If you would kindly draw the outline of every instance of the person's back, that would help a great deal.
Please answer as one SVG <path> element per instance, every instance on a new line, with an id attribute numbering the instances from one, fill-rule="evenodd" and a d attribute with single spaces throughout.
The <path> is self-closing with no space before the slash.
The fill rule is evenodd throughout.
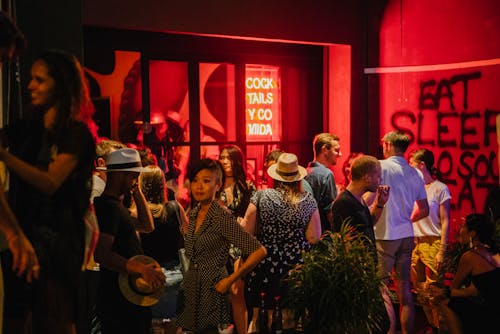
<path id="1" fill-rule="evenodd" d="M 301 248 L 309 246 L 305 238 L 304 233 L 313 211 L 317 208 L 312 203 L 310 193 L 304 192 L 301 194 L 297 203 L 293 205 L 280 190 L 272 189 L 266 189 L 261 196 L 259 207 L 260 222 L 262 230 L 261 240 L 264 246 L 273 245 L 280 245 L 287 248 L 290 242 L 301 244 Z"/>
<path id="2" fill-rule="evenodd" d="M 382 214 L 378 223 L 375 228 L 376 238 L 380 240 L 394 240 L 409 237 L 413 237 L 413 226 L 410 218 L 414 208 L 415 201 L 426 197 L 423 181 L 416 170 L 408 164 L 403 157 L 393 156 L 381 161 L 382 171 L 382 179 L 381 183 L 390 187 L 391 191 L 391 195 Z"/>
<path id="3" fill-rule="evenodd" d="M 152 306 L 152 313 L 153 319 L 171 319 L 175 318 L 177 305 L 176 301 L 182 280 L 182 274 L 180 268 L 178 249 L 183 246 L 183 238 L 181 234 L 181 227 L 184 223 L 183 218 L 187 221 L 184 210 L 176 200 L 166 200 L 166 182 L 163 170 L 158 166 L 154 165 L 150 165 L 145 168 L 145 172 L 140 174 L 139 181 L 153 218 L 155 228 L 153 232 L 140 234 L 141 243 L 144 254 L 154 258 L 160 265 L 167 278 L 166 283 L 166 287 L 158 303 Z"/>
<path id="4" fill-rule="evenodd" d="M 416 170 L 409 165 L 404 158 L 404 154 L 410 143 L 408 136 L 401 132 L 394 131 L 385 134 L 382 140 L 384 157 L 387 159 L 381 161 L 382 173 L 381 184 L 389 186 L 391 193 L 387 202 L 375 227 L 376 244 L 380 266 L 379 265 L 380 275 L 386 286 L 383 292 L 387 311 L 391 320 L 391 326 L 390 333 L 394 333 L 396 328 L 396 315 L 387 291 L 393 271 L 396 284 L 396 291 L 400 305 L 400 312 L 399 317 L 403 334 L 413 333 L 415 312 L 410 280 L 411 272 L 411 256 L 415 246 L 412 222 L 426 217 L 429 212 L 424 182 Z"/>
<path id="5" fill-rule="evenodd" d="M 316 202 L 312 195 L 302 189 L 301 181 L 307 173 L 305 169 L 298 165 L 297 157 L 293 154 L 284 153 L 279 156 L 277 163 L 272 165 L 268 168 L 268 175 L 273 178 L 273 188 L 258 191 L 253 197 L 244 219 L 245 223 L 254 226 L 254 232 L 257 238 L 267 250 L 267 255 L 247 277 L 247 300 L 254 313 L 249 328 L 249 332 L 257 324 L 258 308 L 261 303 L 261 292 L 265 292 L 264 300 L 265 306 L 270 311 L 275 304 L 274 296 L 286 298 L 287 290 L 280 282 L 294 265 L 302 262 L 302 252 L 309 250 L 311 245 L 319 239 L 321 231 L 318 209 Z M 294 322 L 289 319 L 284 321 L 287 327 Z M 249 221 L 250 217 L 256 217 L 255 220 Z"/>
<path id="6" fill-rule="evenodd" d="M 152 257 L 160 263 L 179 262 L 178 251 L 182 237 L 180 233 L 180 224 L 179 220 L 180 214 L 178 212 L 180 204 L 174 200 L 162 204 L 150 205 L 150 206 L 155 224 L 155 230 L 150 233 L 141 233 L 141 242 L 144 253 L 145 254 Z"/>

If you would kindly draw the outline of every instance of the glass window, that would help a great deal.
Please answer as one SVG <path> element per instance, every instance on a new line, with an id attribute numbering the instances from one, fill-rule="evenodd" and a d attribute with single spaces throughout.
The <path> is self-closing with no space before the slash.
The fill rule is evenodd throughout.
<path id="1" fill-rule="evenodd" d="M 200 139 L 202 145 L 208 142 L 224 142 L 236 140 L 235 84 L 235 67 L 233 64 L 221 63 L 199 63 L 199 69 L 200 101 Z M 203 153 L 204 150 L 202 146 L 202 157 L 213 155 Z M 213 147 L 206 147 L 205 149 L 210 151 L 214 149 Z"/>

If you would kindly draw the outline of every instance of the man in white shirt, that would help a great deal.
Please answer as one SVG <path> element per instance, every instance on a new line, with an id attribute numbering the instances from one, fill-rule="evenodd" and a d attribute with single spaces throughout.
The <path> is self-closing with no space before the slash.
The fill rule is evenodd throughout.
<path id="1" fill-rule="evenodd" d="M 416 170 L 407 163 L 404 155 L 410 143 L 409 139 L 404 133 L 395 131 L 385 134 L 382 140 L 384 160 L 381 160 L 382 174 L 381 184 L 389 186 L 391 190 L 391 194 L 374 229 L 382 280 L 389 285 L 393 269 L 397 286 L 396 290 L 400 305 L 400 318 L 402 334 L 414 333 L 414 323 L 415 311 L 410 282 L 411 258 L 414 247 L 414 241 L 413 222 L 423 218 L 429 214 L 429 210 L 424 182 Z M 395 312 L 387 290 L 384 295 L 388 313 L 391 319 L 391 328 L 389 333 L 395 333 L 396 327 Z"/>

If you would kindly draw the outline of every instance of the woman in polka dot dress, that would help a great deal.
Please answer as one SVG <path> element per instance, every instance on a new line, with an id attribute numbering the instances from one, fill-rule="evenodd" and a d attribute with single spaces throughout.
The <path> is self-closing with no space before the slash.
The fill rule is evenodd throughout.
<path id="1" fill-rule="evenodd" d="M 246 277 L 247 303 L 253 307 L 253 314 L 248 333 L 254 332 L 261 300 L 261 292 L 265 292 L 264 301 L 270 315 L 275 305 L 275 297 L 280 296 L 282 301 L 286 298 L 286 289 L 280 282 L 295 265 L 302 262 L 302 252 L 309 250 L 311 245 L 319 240 L 321 232 L 321 227 L 318 208 L 314 197 L 302 189 L 301 180 L 306 174 L 306 170 L 298 164 L 297 158 L 294 154 L 284 153 L 278 158 L 278 162 L 268 168 L 268 175 L 273 178 L 274 188 L 258 191 L 252 198 L 242 224 L 247 231 L 255 233 L 258 239 L 267 250 L 267 257 L 255 267 L 253 271 Z M 283 309 L 283 329 L 294 327 L 292 314 L 286 310 L 286 305 L 282 305 Z M 258 227 L 255 222 L 257 213 L 259 217 Z"/>

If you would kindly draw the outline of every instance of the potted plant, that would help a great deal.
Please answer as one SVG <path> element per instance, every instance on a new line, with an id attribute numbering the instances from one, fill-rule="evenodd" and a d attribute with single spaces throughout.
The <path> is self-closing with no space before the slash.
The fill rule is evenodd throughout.
<path id="1" fill-rule="evenodd" d="M 372 254 L 367 248 L 365 235 L 354 235 L 353 228 L 345 221 L 339 233 L 325 232 L 319 242 L 315 244 L 311 251 L 303 254 L 303 264 L 297 265 L 285 280 L 289 290 L 287 298 L 289 307 L 294 310 L 296 319 L 301 323 L 305 333 L 324 334 L 349 333 L 376 333 L 381 331 L 382 322 L 387 319 L 387 315 L 381 294 L 380 288 L 382 283 L 377 273 L 377 265 Z"/>

